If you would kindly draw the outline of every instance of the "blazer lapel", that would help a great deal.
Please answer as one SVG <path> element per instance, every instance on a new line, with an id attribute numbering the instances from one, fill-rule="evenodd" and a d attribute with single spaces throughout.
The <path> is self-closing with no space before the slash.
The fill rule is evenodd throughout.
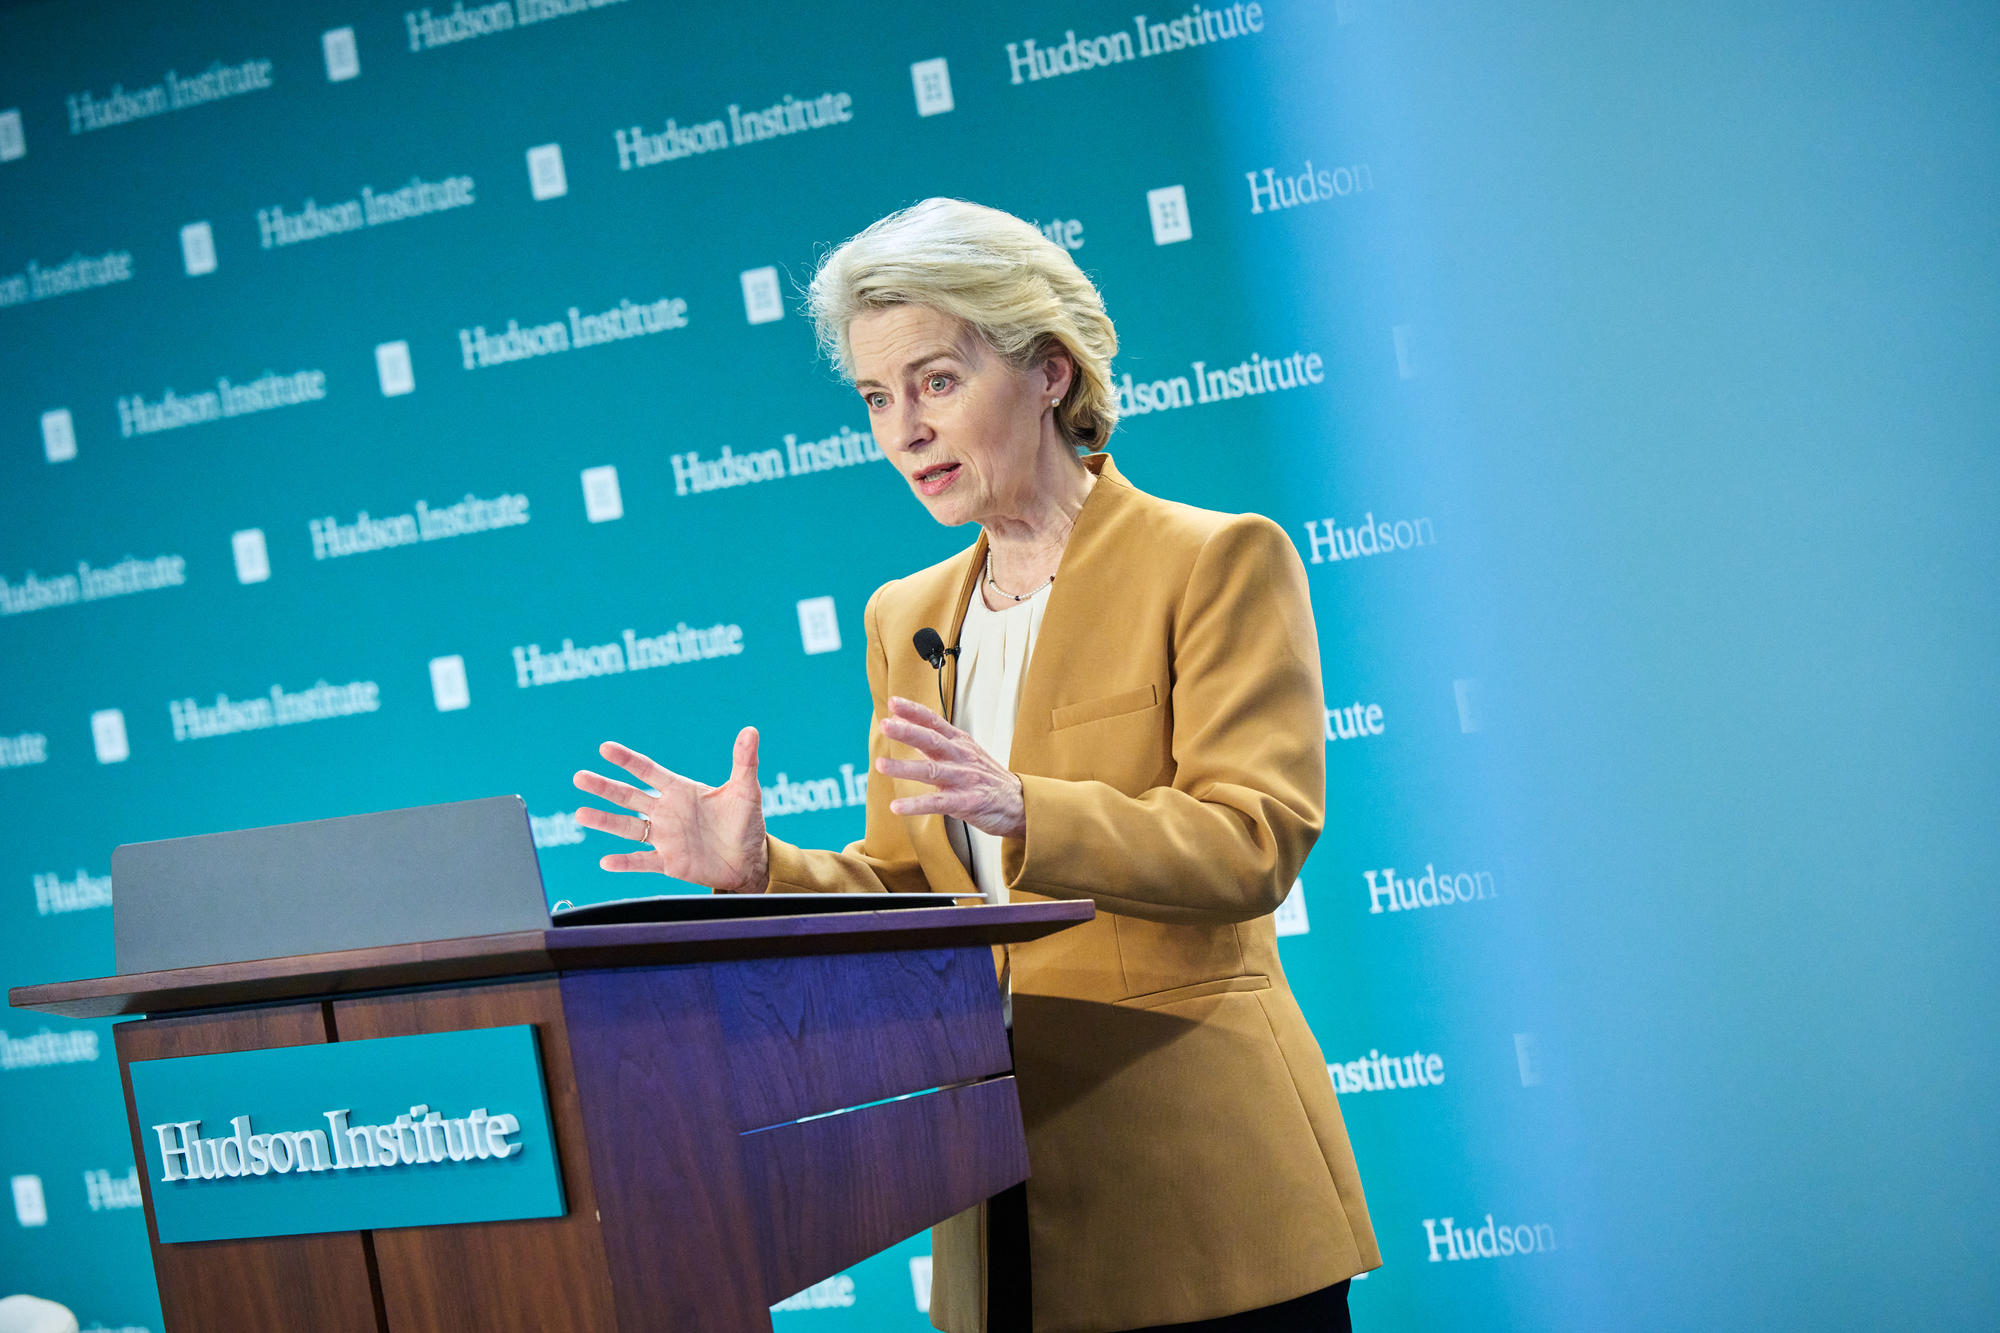
<path id="1" fill-rule="evenodd" d="M 910 820 L 910 839 L 934 891 L 961 895 L 978 896 L 978 888 L 951 845 L 943 815 L 929 815 Z M 959 642 L 970 598 L 976 592 L 985 557 L 986 539 L 983 531 L 965 557 L 966 565 L 950 601 L 933 606 L 924 623 L 949 625 L 943 640 L 954 648 Z M 943 689 L 947 719 L 955 712 L 958 658 L 955 652 L 948 654 L 943 671 Z M 890 780 L 875 774 L 872 780 Z"/>
<path id="2" fill-rule="evenodd" d="M 969 553 L 969 559 L 950 606 L 939 608 L 938 620 L 948 622 L 949 628 L 944 640 L 950 648 L 944 668 L 943 690 L 947 721 L 955 714 L 957 676 L 959 656 L 957 651 L 971 597 L 976 593 L 986 557 L 987 540 L 983 529 Z"/>
<path id="3" fill-rule="evenodd" d="M 1046 773 L 1048 761 L 1047 744 L 1057 688 L 1068 675 L 1068 660 L 1075 650 L 1103 632 L 1103 607 L 1094 590 L 1116 582 L 1117 520 L 1131 489 L 1106 453 L 1086 456 L 1083 461 L 1098 477 L 1067 541 L 1023 681 L 1008 768 L 1016 773 Z"/>

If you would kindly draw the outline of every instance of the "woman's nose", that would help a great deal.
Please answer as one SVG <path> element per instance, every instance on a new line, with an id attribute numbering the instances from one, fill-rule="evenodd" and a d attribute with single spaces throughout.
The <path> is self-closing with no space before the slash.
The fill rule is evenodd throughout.
<path id="1" fill-rule="evenodd" d="M 934 437 L 929 421 L 920 403 L 912 402 L 899 408 L 896 418 L 896 445 L 904 449 L 920 448 L 930 443 Z"/>

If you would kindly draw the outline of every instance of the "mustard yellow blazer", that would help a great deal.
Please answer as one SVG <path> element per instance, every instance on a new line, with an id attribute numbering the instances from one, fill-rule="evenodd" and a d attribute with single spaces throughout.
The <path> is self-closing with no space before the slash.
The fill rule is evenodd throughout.
<path id="1" fill-rule="evenodd" d="M 1098 476 L 1070 536 L 1024 680 L 1009 766 L 1025 786 L 1026 837 L 1003 843 L 1003 868 L 1015 900 L 1091 899 L 1095 920 L 1012 950 L 1014 1050 L 1032 1174 L 1027 1188 L 1036 1333 L 1095 1333 L 1208 1318 L 1291 1299 L 1380 1265 L 1360 1181 L 1326 1065 L 1281 969 L 1272 917 L 1323 826 L 1323 701 L 1315 631 L 1303 566 L 1281 529 L 1263 516 L 1222 514 L 1162 500 L 1134 489 L 1102 453 L 1084 460 Z M 769 841 L 772 890 L 977 893 L 938 816 L 897 817 L 888 802 L 928 788 L 877 774 L 868 782 L 865 836 L 840 853 Z M 919 627 L 936 627 L 954 643 L 986 554 L 984 538 L 963 554 L 879 588 L 866 609 L 868 672 L 875 705 L 869 755 L 915 756 L 880 732 L 888 697 L 935 698 L 935 672 L 909 645 Z M 931 1322 L 950 1333 L 984 1333 L 983 1206 L 935 1227 Z"/>

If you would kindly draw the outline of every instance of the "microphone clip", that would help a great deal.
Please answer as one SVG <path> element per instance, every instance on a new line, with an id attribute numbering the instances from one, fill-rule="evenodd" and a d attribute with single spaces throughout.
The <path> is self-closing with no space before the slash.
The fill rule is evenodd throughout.
<path id="1" fill-rule="evenodd" d="M 935 669 L 941 670 L 947 656 L 956 657 L 960 651 L 959 645 L 946 646 L 938 632 L 934 628 L 926 627 L 914 634 L 913 643 L 920 656 Z"/>

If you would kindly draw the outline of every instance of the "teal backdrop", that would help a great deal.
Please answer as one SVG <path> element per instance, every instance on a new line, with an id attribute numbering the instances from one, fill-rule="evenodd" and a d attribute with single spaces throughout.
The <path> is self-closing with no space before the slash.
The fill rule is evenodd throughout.
<path id="1" fill-rule="evenodd" d="M 10 986 L 110 972 L 115 844 L 518 791 L 531 809 L 550 898 L 586 902 L 652 888 L 595 869 L 611 840 L 576 829 L 571 775 L 611 738 L 718 781 L 737 727 L 758 724 L 772 829 L 808 846 L 856 837 L 868 715 L 860 611 L 879 583 L 961 549 L 859 440 L 866 412 L 816 354 L 798 290 L 827 248 L 890 210 L 933 194 L 978 199 L 1043 224 L 1100 284 L 1122 340 L 1118 465 L 1156 494 L 1279 521 L 1307 562 L 1325 665 L 1330 822 L 1280 920 L 1285 965 L 1337 1079 L 1386 1261 L 1351 1297 L 1365 1329 L 1988 1328 L 1996 1322 L 1993 980 L 1995 541 L 2000 16 L 1989 6 L 1285 0 L 1148 13 L 1094 0 L 932 8 L 834 3 L 150 4 L 75 1 L 0 7 L 0 980 Z M 63 1300 L 90 1330 L 160 1327 L 109 1026 L 0 1010 L 0 1288 Z M 779 1307 L 785 1333 L 926 1328 L 927 1241 L 920 1235 Z M 1227 395 L 1205 377 L 1259 357 L 1293 364 L 1290 387 Z M 730 650 L 633 671 L 637 639 Z"/>

